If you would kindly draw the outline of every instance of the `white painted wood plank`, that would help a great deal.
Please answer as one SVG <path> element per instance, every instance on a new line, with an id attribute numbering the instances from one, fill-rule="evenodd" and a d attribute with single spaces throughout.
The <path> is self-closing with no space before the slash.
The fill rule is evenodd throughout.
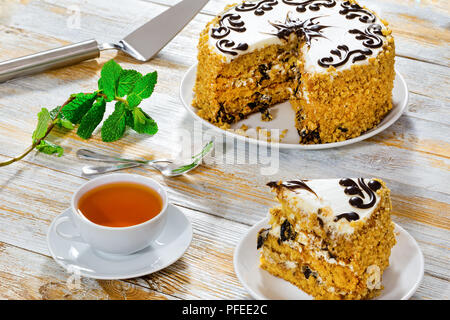
<path id="1" fill-rule="evenodd" d="M 70 275 L 61 268 L 49 257 L 5 244 L 0 242 L 0 299 L 23 300 L 23 299 L 32 300 L 42 299 L 45 300 L 85 300 L 159 299 L 176 299 L 169 295 L 165 295 L 153 290 L 127 282 L 121 281 L 97 281 L 87 278 L 75 279 L 71 280 Z"/>

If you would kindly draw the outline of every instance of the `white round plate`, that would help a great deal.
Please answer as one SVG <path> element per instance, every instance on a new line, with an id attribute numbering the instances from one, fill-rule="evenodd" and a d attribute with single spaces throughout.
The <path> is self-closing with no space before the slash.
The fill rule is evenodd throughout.
<path id="1" fill-rule="evenodd" d="M 272 275 L 259 267 L 259 253 L 256 248 L 257 236 L 260 229 L 269 227 L 267 218 L 253 226 L 241 240 L 234 253 L 234 269 L 241 283 L 255 299 L 264 300 L 309 300 L 313 299 L 312 297 L 287 281 Z M 383 276 L 382 284 L 384 288 L 380 296 L 376 297 L 377 300 L 405 300 L 410 298 L 417 289 L 422 280 L 424 272 L 424 261 L 422 253 L 417 243 L 407 231 L 395 224 L 395 233 L 397 236 L 397 244 L 392 248 L 390 259 L 390 266 L 384 271 Z"/>
<path id="2" fill-rule="evenodd" d="M 299 138 L 295 124 L 295 114 L 288 101 L 271 107 L 270 111 L 273 116 L 273 120 L 269 122 L 265 122 L 261 120 L 261 116 L 258 112 L 250 115 L 245 119 L 231 125 L 231 129 L 239 129 L 244 123 L 249 129 L 253 130 L 258 127 L 269 130 L 271 129 L 288 130 L 286 135 L 278 146 L 284 149 L 296 149 L 313 150 L 339 147 L 355 143 L 371 137 L 381 132 L 386 129 L 399 119 L 406 108 L 408 103 L 408 91 L 406 83 L 402 75 L 396 70 L 396 77 L 394 82 L 393 99 L 393 108 L 385 117 L 379 125 L 360 136 L 355 138 L 340 142 L 323 144 L 307 145 L 298 144 Z M 180 98 L 188 113 L 208 127 L 222 132 L 228 135 L 232 135 L 238 139 L 263 145 L 267 145 L 266 141 L 246 137 L 230 131 L 224 130 L 210 123 L 197 115 L 197 109 L 192 106 L 194 95 L 193 90 L 196 78 L 197 65 L 193 65 L 186 73 L 182 80 L 180 88 Z"/>
<path id="3" fill-rule="evenodd" d="M 107 280 L 135 278 L 155 272 L 167 267 L 176 261 L 182 256 L 189 246 L 192 239 L 192 227 L 190 222 L 178 208 L 170 204 L 168 207 L 166 227 L 152 245 L 140 251 L 130 255 L 113 255 L 92 250 L 88 244 L 73 241 L 62 238 L 56 234 L 54 224 L 56 219 L 51 223 L 47 236 L 47 243 L 50 252 L 55 261 L 70 273 L 78 272 L 78 275 L 90 278 Z M 69 226 L 64 224 L 60 226 L 62 232 L 70 233 Z M 68 209 L 60 215 L 69 215 L 71 209 Z M 66 226 L 67 230 L 63 230 Z"/>

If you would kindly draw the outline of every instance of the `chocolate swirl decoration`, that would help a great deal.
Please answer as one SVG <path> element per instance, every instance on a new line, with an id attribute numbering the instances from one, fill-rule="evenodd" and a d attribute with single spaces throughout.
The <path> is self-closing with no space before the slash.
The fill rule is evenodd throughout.
<path id="1" fill-rule="evenodd" d="M 350 212 L 346 213 L 343 213 L 338 215 L 334 218 L 334 222 L 340 221 L 339 220 L 344 218 L 349 222 L 359 220 L 360 218 L 358 214 L 354 212 Z"/>
<path id="2" fill-rule="evenodd" d="M 367 10 L 363 8 L 359 5 L 355 3 L 353 4 L 348 1 L 345 2 L 341 4 L 341 5 L 343 9 L 338 12 L 342 15 L 346 15 L 346 18 L 350 20 L 354 19 L 359 17 L 359 20 L 364 23 L 373 23 L 376 21 L 376 17 L 374 14 Z"/>
<path id="3" fill-rule="evenodd" d="M 278 189 L 282 187 L 286 188 L 292 191 L 294 191 L 298 189 L 303 189 L 308 191 L 312 193 L 317 197 L 318 197 L 316 193 L 304 182 L 307 180 L 291 180 L 293 181 L 282 182 L 284 183 L 274 182 L 270 182 L 266 185 L 272 188 Z"/>
<path id="4" fill-rule="evenodd" d="M 382 38 L 383 36 L 382 29 L 381 25 L 377 24 L 371 24 L 370 26 L 366 28 L 364 32 L 360 30 L 356 29 L 349 30 L 349 33 L 358 35 L 356 37 L 357 40 L 363 40 L 363 45 L 366 47 L 375 49 L 378 48 L 382 47 L 383 43 L 383 39 Z"/>
<path id="5" fill-rule="evenodd" d="M 327 28 L 329 26 L 324 26 L 319 24 L 314 21 L 320 17 L 316 17 L 303 21 L 299 19 L 291 19 L 288 13 L 285 23 L 276 23 L 268 22 L 277 29 L 277 33 L 275 35 L 279 38 L 284 40 L 288 40 L 290 34 L 295 33 L 299 37 L 304 36 L 307 44 L 310 45 L 312 38 L 320 37 L 324 37 L 320 30 Z"/>
<path id="6" fill-rule="evenodd" d="M 369 49 L 358 49 L 350 51 L 347 45 L 339 45 L 336 49 L 329 51 L 333 56 L 321 58 L 318 62 L 319 65 L 325 68 L 332 67 L 330 66 L 337 67 L 342 66 L 348 62 L 353 55 L 352 63 L 353 62 L 365 60 L 369 56 L 373 54 L 373 51 Z"/>
<path id="7" fill-rule="evenodd" d="M 222 53 L 229 54 L 235 56 L 239 54 L 235 51 L 237 50 L 240 51 L 244 51 L 248 50 L 248 44 L 244 43 L 239 43 L 237 46 L 234 41 L 229 40 L 225 39 L 221 39 L 223 40 L 219 40 L 216 44 L 216 46 Z"/>
<path id="8" fill-rule="evenodd" d="M 348 178 L 344 178 L 339 181 L 340 186 L 345 186 L 344 193 L 348 195 L 358 195 L 350 198 L 349 203 L 354 207 L 362 209 L 367 209 L 372 207 L 376 204 L 376 199 L 375 192 L 381 188 L 381 184 L 375 180 L 371 180 L 366 184 L 363 178 L 359 178 L 357 183 L 353 180 Z M 368 195 L 369 199 L 369 203 L 364 203 L 365 196 L 364 192 Z"/>
<path id="9" fill-rule="evenodd" d="M 230 34 L 231 30 L 238 32 L 242 32 L 241 33 L 246 31 L 245 24 L 241 19 L 241 16 L 237 14 L 226 14 L 218 22 L 219 26 L 215 28 L 212 28 L 212 30 L 211 37 L 215 39 L 221 39 L 225 37 Z"/>
<path id="10" fill-rule="evenodd" d="M 241 12 L 254 11 L 254 15 L 260 16 L 264 15 L 266 11 L 268 11 L 272 10 L 274 6 L 278 5 L 278 1 L 276 0 L 264 0 L 257 3 L 250 3 L 244 2 L 236 7 L 235 9 L 237 12 Z"/>
<path id="11" fill-rule="evenodd" d="M 317 11 L 319 11 L 322 6 L 324 7 L 331 8 L 335 6 L 337 1 L 333 0 L 309 0 L 305 1 L 287 0 L 283 0 L 283 4 L 284 3 L 288 5 L 297 6 L 295 11 L 302 12 L 306 12 L 306 10 Z"/>

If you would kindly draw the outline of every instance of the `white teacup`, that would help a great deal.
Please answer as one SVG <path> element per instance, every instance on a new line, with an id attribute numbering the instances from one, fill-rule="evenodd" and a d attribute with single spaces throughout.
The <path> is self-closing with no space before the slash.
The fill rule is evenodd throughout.
<path id="1" fill-rule="evenodd" d="M 60 237 L 89 244 L 94 249 L 108 253 L 124 255 L 131 254 L 147 247 L 158 237 L 165 225 L 167 213 L 168 200 L 167 193 L 161 185 L 152 179 L 138 175 L 130 174 L 117 173 L 98 177 L 89 181 L 81 186 L 74 194 L 71 201 L 71 215 L 58 218 L 55 224 L 55 231 Z M 162 200 L 162 208 L 159 214 L 149 220 L 136 225 L 125 227 L 110 227 L 97 224 L 89 220 L 82 214 L 78 211 L 78 201 L 88 191 L 103 185 L 118 182 L 129 182 L 144 185 L 156 191 L 160 196 Z M 76 233 L 70 234 L 60 230 L 61 224 L 72 224 L 72 229 L 76 230 Z"/>

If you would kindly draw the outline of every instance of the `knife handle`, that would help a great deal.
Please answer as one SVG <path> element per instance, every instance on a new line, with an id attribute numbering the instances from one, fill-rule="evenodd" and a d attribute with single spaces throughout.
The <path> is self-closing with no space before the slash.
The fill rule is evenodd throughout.
<path id="1" fill-rule="evenodd" d="M 0 62 L 0 83 L 4 82 L 11 79 L 23 76 L 30 75 L 53 69 L 71 65 L 87 60 L 98 58 L 100 54 L 99 46 L 96 40 L 90 40 L 78 43 L 34 54 L 2 62 Z"/>

